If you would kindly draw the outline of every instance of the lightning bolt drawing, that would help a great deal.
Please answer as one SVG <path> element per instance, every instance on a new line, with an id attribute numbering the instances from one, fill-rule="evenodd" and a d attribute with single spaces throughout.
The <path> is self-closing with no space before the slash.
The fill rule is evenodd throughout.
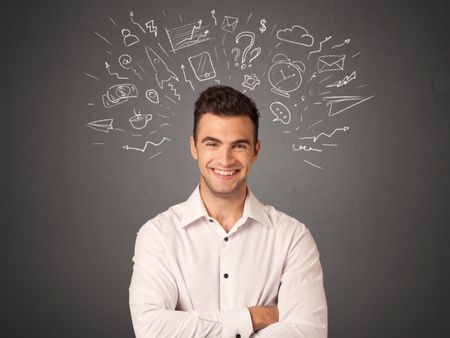
<path id="1" fill-rule="evenodd" d="M 326 133 L 320 133 L 319 135 L 310 137 L 300 137 L 299 139 L 305 140 L 308 139 L 312 139 L 314 143 L 322 136 L 324 136 L 330 138 L 338 131 L 340 131 L 344 132 L 348 130 L 350 128 L 345 126 L 342 128 L 337 128 L 332 132 L 328 134 Z"/>
<path id="2" fill-rule="evenodd" d="M 154 26 L 154 20 L 151 20 L 146 23 L 145 24 L 146 28 L 150 29 L 149 30 L 149 33 L 154 33 L 155 37 L 157 37 L 157 26 Z"/>
<path id="3" fill-rule="evenodd" d="M 177 98 L 179 102 L 181 99 L 181 95 L 179 95 L 171 82 L 169 83 L 168 84 L 169 87 Z"/>
<path id="4" fill-rule="evenodd" d="M 338 88 L 344 85 L 345 85 L 351 81 L 355 79 L 356 79 L 356 71 L 353 71 L 351 74 L 346 76 L 341 80 L 335 82 L 326 86 L 327 88 L 336 87 Z"/>

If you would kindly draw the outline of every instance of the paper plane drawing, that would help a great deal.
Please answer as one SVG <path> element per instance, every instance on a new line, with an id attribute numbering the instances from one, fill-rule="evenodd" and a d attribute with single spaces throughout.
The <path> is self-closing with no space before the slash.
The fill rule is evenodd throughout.
<path id="1" fill-rule="evenodd" d="M 373 95 L 369 97 L 355 96 L 336 96 L 324 97 L 323 100 L 326 101 L 326 104 L 329 108 L 328 116 L 331 117 L 341 113 L 348 109 L 353 107 L 370 99 L 374 97 Z"/>
<path id="2" fill-rule="evenodd" d="M 104 120 L 99 120 L 90 122 L 87 124 L 87 128 L 88 127 L 101 132 L 108 133 L 109 131 L 115 129 L 112 127 L 113 119 L 102 119 Z"/>

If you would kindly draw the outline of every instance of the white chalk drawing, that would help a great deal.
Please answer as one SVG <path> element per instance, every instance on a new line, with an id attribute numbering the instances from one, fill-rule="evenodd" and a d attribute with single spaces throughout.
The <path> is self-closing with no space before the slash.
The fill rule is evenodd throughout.
<path id="1" fill-rule="evenodd" d="M 145 48 L 147 55 L 152 67 L 155 72 L 155 79 L 161 89 L 163 88 L 164 83 L 173 80 L 179 81 L 178 78 L 173 71 L 170 70 L 167 65 L 161 57 L 151 48 L 147 46 Z"/>
<path id="2" fill-rule="evenodd" d="M 84 72 L 85 75 L 98 81 L 101 81 L 99 78 L 93 75 L 86 72 Z"/>
<path id="3" fill-rule="evenodd" d="M 168 132 L 177 125 L 176 120 L 185 107 L 186 86 L 195 91 L 208 81 L 212 84 L 240 84 L 243 92 L 257 91 L 268 98 L 268 107 L 274 116 L 272 127 L 276 127 L 283 138 L 288 138 L 287 149 L 290 154 L 294 153 L 306 164 L 314 168 L 323 169 L 315 160 L 310 160 L 314 155 L 325 156 L 327 152 L 339 149 L 334 139 L 348 130 L 349 126 L 328 127 L 330 122 L 345 119 L 344 112 L 374 97 L 367 82 L 361 79 L 354 61 L 362 52 L 355 48 L 350 38 L 334 42 L 332 34 L 324 34 L 320 40 L 309 33 L 308 27 L 301 23 L 293 25 L 279 24 L 275 18 L 253 13 L 241 13 L 237 16 L 218 15 L 218 9 L 209 9 L 190 19 L 183 13 L 166 13 L 162 9 L 152 17 L 143 18 L 134 11 L 127 10 L 122 18 L 107 17 L 109 31 L 90 37 L 103 40 L 98 44 L 105 61 L 92 67 L 82 75 L 99 82 L 88 82 L 93 87 L 107 80 L 105 91 L 98 93 L 97 98 L 90 96 L 84 106 L 92 112 L 102 112 L 96 120 L 88 122 L 86 126 L 95 131 L 93 138 L 101 133 L 126 137 L 133 143 L 122 146 L 126 150 L 133 150 L 151 160 L 166 151 L 162 145 L 171 141 Z M 112 112 L 133 111 L 128 118 L 105 116 L 105 111 L 122 104 Z M 104 145 L 103 140 L 89 140 L 91 145 Z M 114 63 L 112 58 L 117 58 L 120 68 Z M 264 40 L 264 51 L 259 39 Z M 180 23 L 171 23 L 171 17 Z M 138 92 L 146 96 L 139 99 Z M 169 158 L 160 156 L 160 161 Z M 121 141 L 121 146 L 128 141 Z"/>
<path id="4" fill-rule="evenodd" d="M 102 101 L 105 108 L 111 108 L 117 105 L 127 102 L 131 98 L 138 98 L 138 91 L 137 87 L 133 84 L 119 84 L 113 86 L 108 89 L 106 93 L 102 95 Z"/>
<path id="5" fill-rule="evenodd" d="M 112 125 L 113 124 L 113 120 L 112 118 L 110 119 L 105 119 L 94 121 L 88 123 L 87 126 L 88 127 L 97 131 L 99 131 L 105 133 L 109 133 L 109 131 L 114 129 Z"/>
<path id="6" fill-rule="evenodd" d="M 305 72 L 305 65 L 300 61 L 292 61 L 284 54 L 279 53 L 274 56 L 272 60 L 273 63 L 268 72 L 268 79 L 271 86 L 272 86 L 271 91 L 286 98 L 290 98 L 290 93 L 296 90 L 301 87 L 302 81 L 302 73 Z"/>
<path id="7" fill-rule="evenodd" d="M 213 10 L 215 9 L 211 10 L 211 12 L 210 12 L 212 17 L 214 21 L 214 25 L 217 26 L 217 18 L 215 16 L 215 10 Z"/>
<path id="8" fill-rule="evenodd" d="M 157 143 L 155 143 L 151 141 L 146 141 L 146 142 L 142 148 L 134 147 L 132 147 L 128 145 L 124 145 L 122 148 L 126 150 L 134 150 L 142 152 L 144 152 L 146 151 L 148 146 L 151 145 L 155 147 L 157 147 L 164 143 L 166 141 L 171 141 L 171 139 L 166 137 L 163 137 L 161 141 Z"/>
<path id="9" fill-rule="evenodd" d="M 202 53 L 189 57 L 188 59 L 195 76 L 196 76 L 197 80 L 202 81 L 212 79 L 216 77 L 216 72 L 209 53 L 207 52 L 202 52 Z"/>
<path id="10" fill-rule="evenodd" d="M 129 14 L 131 21 L 133 24 L 138 26 L 143 32 L 144 33 L 146 33 L 145 29 L 138 23 L 134 21 L 134 14 L 132 10 Z"/>
<path id="11" fill-rule="evenodd" d="M 120 75 L 116 72 L 114 72 L 114 73 L 110 71 L 110 65 L 106 62 L 105 61 L 105 66 L 107 70 L 109 75 L 114 76 L 112 75 L 116 76 L 117 79 L 128 79 L 128 77 L 124 77 L 118 76 Z"/>
<path id="12" fill-rule="evenodd" d="M 308 59 L 309 61 L 310 56 L 313 54 L 321 52 L 322 48 L 322 44 L 328 41 L 333 37 L 331 36 L 327 36 L 324 40 L 319 43 L 319 48 L 316 50 L 309 52 L 307 60 Z"/>
<path id="13" fill-rule="evenodd" d="M 330 71 L 337 71 L 344 70 L 345 55 L 325 55 L 319 57 L 317 63 L 317 69 L 319 73 Z"/>
<path id="14" fill-rule="evenodd" d="M 171 90 L 174 95 L 178 100 L 179 101 L 181 100 L 181 96 L 177 91 L 173 84 L 170 81 L 168 84 L 169 89 Z"/>
<path id="15" fill-rule="evenodd" d="M 235 30 L 239 21 L 239 18 L 235 17 L 228 16 L 224 16 L 224 18 L 221 25 L 221 29 L 226 32 L 230 33 L 234 33 Z"/>
<path id="16" fill-rule="evenodd" d="M 194 92 L 195 90 L 195 89 L 192 83 L 192 81 L 187 79 L 185 69 L 185 67 L 183 63 L 181 66 L 182 73 L 183 71 L 184 81 L 188 83 L 189 83 L 189 84 L 191 87 Z"/>
<path id="17" fill-rule="evenodd" d="M 112 45 L 112 43 L 100 34 L 96 32 L 93 32 L 104 41 L 108 43 L 110 45 Z"/>
<path id="18" fill-rule="evenodd" d="M 275 116 L 275 117 L 272 122 L 276 122 L 278 121 L 286 125 L 290 123 L 291 119 L 291 113 L 289 110 L 283 103 L 279 102 L 274 102 L 270 104 L 270 109 Z"/>
<path id="19" fill-rule="evenodd" d="M 281 41 L 283 41 L 304 46 L 311 47 L 314 43 L 314 39 L 303 26 L 295 25 L 290 28 L 281 29 L 277 31 L 277 38 Z"/>
<path id="20" fill-rule="evenodd" d="M 151 114 L 141 114 L 140 110 L 139 109 L 137 114 L 135 109 L 133 110 L 134 114 L 130 119 L 129 117 L 129 121 L 133 128 L 139 130 L 146 128 L 148 124 L 152 119 L 153 115 Z"/>
<path id="21" fill-rule="evenodd" d="M 169 29 L 166 28 L 166 32 L 172 47 L 172 52 L 175 53 L 179 50 L 188 47 L 207 41 L 211 39 L 208 35 L 210 30 L 206 30 L 207 26 L 202 26 L 202 20 L 198 20 L 197 22 L 192 23 L 182 26 Z"/>
<path id="22" fill-rule="evenodd" d="M 131 33 L 132 32 L 128 29 L 122 29 L 121 33 L 122 33 L 123 38 L 123 42 L 126 47 L 129 47 L 133 45 L 138 43 L 140 41 L 138 37 L 138 36 L 135 35 Z"/>
<path id="23" fill-rule="evenodd" d="M 354 71 L 349 75 L 345 76 L 342 80 L 337 81 L 328 85 L 325 86 L 328 88 L 336 87 L 338 88 L 347 84 L 351 81 L 355 79 L 356 79 L 356 71 Z"/>
<path id="24" fill-rule="evenodd" d="M 266 19 L 264 18 L 260 20 L 260 26 L 259 31 L 260 29 L 261 34 L 265 32 L 267 28 L 266 29 L 266 24 L 268 23 Z"/>
<path id="25" fill-rule="evenodd" d="M 314 144 L 320 137 L 325 137 L 329 138 L 333 137 L 335 133 L 339 131 L 344 132 L 345 132 L 350 128 L 346 126 L 339 128 L 337 128 L 330 133 L 325 133 L 323 132 L 315 136 L 307 137 L 300 137 L 297 139 L 304 140 L 312 140 Z"/>
<path id="26" fill-rule="evenodd" d="M 302 150 L 306 152 L 314 151 L 315 152 L 322 152 L 322 149 L 312 148 L 308 146 L 298 145 L 297 147 L 294 143 L 291 148 L 295 151 L 300 151 Z"/>
<path id="27" fill-rule="evenodd" d="M 351 39 L 345 39 L 343 43 L 332 46 L 331 49 L 338 48 L 344 46 L 346 44 L 350 43 Z"/>
<path id="28" fill-rule="evenodd" d="M 368 97 L 356 96 L 336 96 L 324 97 L 323 99 L 326 103 L 329 108 L 328 116 L 331 117 L 339 114 L 359 104 L 369 100 L 375 96 L 373 95 Z"/>
<path id="29" fill-rule="evenodd" d="M 119 56 L 118 62 L 121 67 L 127 70 L 132 70 L 140 80 L 142 80 L 142 76 L 137 72 L 135 67 L 132 66 L 132 59 L 130 55 L 126 54 L 121 54 L 123 55 Z"/>
<path id="30" fill-rule="evenodd" d="M 304 162 L 314 167 L 319 169 L 323 169 L 323 167 L 321 167 L 309 161 L 305 160 L 304 161 Z"/>
<path id="31" fill-rule="evenodd" d="M 146 92 L 146 98 L 151 102 L 155 104 L 159 104 L 159 96 L 158 92 L 154 89 L 148 89 Z"/>
<path id="32" fill-rule="evenodd" d="M 248 60 L 249 66 L 250 68 L 251 66 L 251 62 L 259 56 L 261 52 L 261 47 L 257 47 L 253 49 L 252 49 L 254 45 L 255 41 L 255 35 L 253 32 L 247 31 L 243 31 L 238 34 L 235 39 L 236 43 L 239 43 L 240 39 L 246 37 L 250 39 L 249 44 L 244 48 L 242 52 L 241 65 L 241 69 L 245 69 L 247 65 L 245 63 L 247 60 L 247 56 L 250 51 L 250 59 Z M 240 53 L 240 49 L 236 47 L 234 48 L 233 48 L 232 52 L 237 50 L 238 52 L 238 56 Z"/>
<path id="33" fill-rule="evenodd" d="M 157 37 L 157 26 L 154 25 L 154 20 L 152 19 L 145 23 L 145 27 L 148 29 L 150 34 L 153 33 L 154 33 L 154 36 Z"/>
<path id="34" fill-rule="evenodd" d="M 245 74 L 244 77 L 244 81 L 242 84 L 242 86 L 252 91 L 254 90 L 256 86 L 260 85 L 261 82 L 255 74 L 256 73 L 253 73 L 250 75 Z"/>

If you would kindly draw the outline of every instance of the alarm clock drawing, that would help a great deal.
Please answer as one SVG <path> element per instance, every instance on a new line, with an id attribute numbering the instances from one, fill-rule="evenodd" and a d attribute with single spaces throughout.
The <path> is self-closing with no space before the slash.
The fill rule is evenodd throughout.
<path id="1" fill-rule="evenodd" d="M 305 66 L 303 62 L 299 61 L 291 61 L 286 55 L 282 54 L 276 54 L 273 58 L 273 63 L 268 72 L 268 76 L 269 82 L 272 86 L 271 91 L 286 98 L 290 98 L 290 93 L 296 90 L 301 86 L 302 82 L 302 73 L 305 72 Z"/>

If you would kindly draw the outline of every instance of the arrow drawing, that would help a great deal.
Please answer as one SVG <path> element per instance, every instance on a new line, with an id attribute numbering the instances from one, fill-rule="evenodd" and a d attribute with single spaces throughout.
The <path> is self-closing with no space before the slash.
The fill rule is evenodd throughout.
<path id="1" fill-rule="evenodd" d="M 350 128 L 345 126 L 342 128 L 337 128 L 332 132 L 328 134 L 326 133 L 320 133 L 320 134 L 316 136 L 306 137 L 301 137 L 297 139 L 305 140 L 310 139 L 308 140 L 313 140 L 314 144 L 321 136 L 324 136 L 330 138 L 338 131 L 340 131 L 344 132 L 348 130 Z"/>
<path id="2" fill-rule="evenodd" d="M 156 147 L 160 145 L 166 141 L 171 141 L 171 139 L 164 137 L 163 138 L 159 143 L 156 143 L 149 141 L 146 142 L 143 148 L 131 147 L 127 145 L 125 145 L 121 148 L 128 150 L 134 150 L 142 152 L 145 152 L 148 146 L 151 145 L 155 146 Z"/>

